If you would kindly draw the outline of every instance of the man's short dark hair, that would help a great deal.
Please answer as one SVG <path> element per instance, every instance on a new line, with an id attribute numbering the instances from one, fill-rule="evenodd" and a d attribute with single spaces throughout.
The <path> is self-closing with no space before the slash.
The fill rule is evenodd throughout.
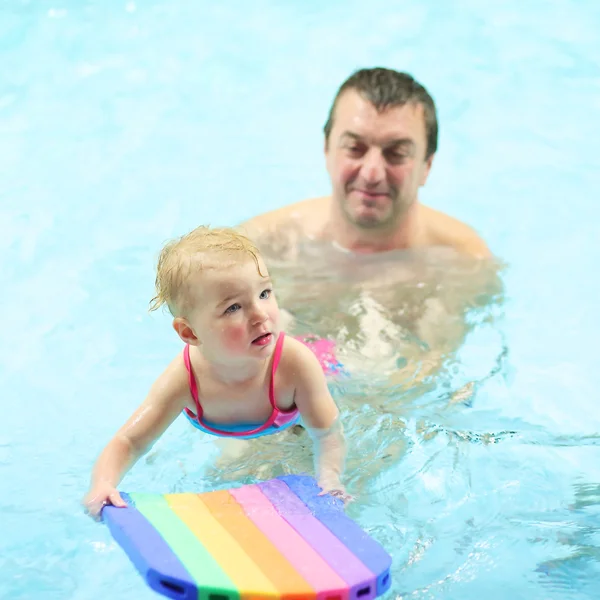
<path id="1" fill-rule="evenodd" d="M 336 105 L 342 94 L 348 90 L 355 90 L 371 103 L 380 112 L 388 108 L 402 106 L 408 103 L 423 105 L 427 143 L 426 154 L 426 160 L 437 151 L 438 137 L 438 124 L 435 103 L 426 89 L 409 74 L 382 67 L 377 67 L 357 70 L 344 81 L 338 90 L 331 107 L 324 129 L 325 138 L 327 142 L 332 129 Z"/>

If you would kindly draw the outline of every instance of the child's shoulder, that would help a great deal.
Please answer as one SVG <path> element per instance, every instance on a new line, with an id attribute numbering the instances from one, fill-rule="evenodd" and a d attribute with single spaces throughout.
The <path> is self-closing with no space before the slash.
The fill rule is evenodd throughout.
<path id="1" fill-rule="evenodd" d="M 183 398 L 189 396 L 189 373 L 186 367 L 182 353 L 178 353 L 158 376 L 154 382 L 153 388 L 157 391 L 160 391 L 161 395 L 165 395 L 171 397 Z"/>
<path id="2" fill-rule="evenodd" d="M 305 356 L 305 353 L 308 352 L 312 355 L 312 353 L 309 348 L 305 344 L 295 337 L 286 333 L 285 336 L 282 348 L 282 359 L 284 358 L 284 354 L 288 359 L 291 359 Z"/>
<path id="3" fill-rule="evenodd" d="M 280 369 L 296 376 L 301 375 L 316 368 L 321 371 L 320 363 L 312 350 L 305 344 L 301 341 L 290 335 L 285 335 L 280 361 Z"/>

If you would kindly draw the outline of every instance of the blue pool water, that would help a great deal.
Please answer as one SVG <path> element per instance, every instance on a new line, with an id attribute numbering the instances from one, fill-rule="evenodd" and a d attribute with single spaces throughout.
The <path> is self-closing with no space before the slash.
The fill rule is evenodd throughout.
<path id="1" fill-rule="evenodd" d="M 437 102 L 441 124 L 440 150 L 421 200 L 466 220 L 480 231 L 507 267 L 503 274 L 506 298 L 494 327 L 476 329 L 459 352 L 462 375 L 484 381 L 469 407 L 443 411 L 435 404 L 414 402 L 402 414 L 402 427 L 382 410 L 376 439 L 365 437 L 371 457 L 351 514 L 394 555 L 392 598 L 486 598 L 569 599 L 597 598 L 600 593 L 600 426 L 597 355 L 599 279 L 597 274 L 600 171 L 597 134 L 600 129 L 600 4 L 590 1 L 507 1 L 486 6 L 477 0 L 389 2 L 385 0 L 294 3 L 257 2 L 8 0 L 0 4 L 0 304 L 0 598 L 21 599 L 153 598 L 104 527 L 85 518 L 79 506 L 95 456 L 144 395 L 154 377 L 180 348 L 165 315 L 148 315 L 154 262 L 160 243 L 201 223 L 232 225 L 256 213 L 330 190 L 323 163 L 321 128 L 337 85 L 356 67 L 382 65 L 410 71 L 428 87 Z M 216 453 L 212 441 L 196 436 L 181 418 L 122 484 L 126 489 L 161 492 L 211 488 L 205 469 Z M 502 348 L 506 349 L 498 374 L 485 379 Z M 350 417 L 350 431 L 360 432 L 360 416 Z M 402 448 L 394 459 L 383 458 L 395 444 Z"/>

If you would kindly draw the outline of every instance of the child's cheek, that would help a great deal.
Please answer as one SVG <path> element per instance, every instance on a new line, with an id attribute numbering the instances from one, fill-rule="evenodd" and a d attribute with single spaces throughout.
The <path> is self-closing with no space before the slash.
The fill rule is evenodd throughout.
<path id="1" fill-rule="evenodd" d="M 243 345 L 245 347 L 247 340 L 247 332 L 245 326 L 229 326 L 223 330 L 223 335 L 224 343 L 227 348 L 231 350 L 235 350 L 239 348 Z"/>
<path id="2" fill-rule="evenodd" d="M 267 312 L 269 316 L 269 320 L 273 323 L 279 323 L 280 319 L 280 312 L 279 308 L 275 305 L 269 310 Z"/>

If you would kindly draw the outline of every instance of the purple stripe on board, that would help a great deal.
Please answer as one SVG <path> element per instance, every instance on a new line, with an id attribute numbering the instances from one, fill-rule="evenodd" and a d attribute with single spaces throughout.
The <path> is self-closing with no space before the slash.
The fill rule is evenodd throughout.
<path id="1" fill-rule="evenodd" d="M 314 478 L 304 475 L 285 475 L 277 478 L 286 484 L 321 522 L 360 559 L 367 568 L 377 575 L 377 594 L 382 596 L 391 586 L 390 570 L 392 561 L 391 557 L 383 547 L 363 530 L 359 525 L 345 514 L 342 501 L 329 495 L 319 495 L 321 490 Z"/>
<path id="2" fill-rule="evenodd" d="M 283 481 L 272 480 L 267 482 L 259 483 L 258 486 L 280 514 L 314 549 L 347 584 L 350 592 L 350 599 L 369 600 L 376 597 L 376 576 L 326 527 L 316 519 L 308 508 L 290 489 Z"/>

